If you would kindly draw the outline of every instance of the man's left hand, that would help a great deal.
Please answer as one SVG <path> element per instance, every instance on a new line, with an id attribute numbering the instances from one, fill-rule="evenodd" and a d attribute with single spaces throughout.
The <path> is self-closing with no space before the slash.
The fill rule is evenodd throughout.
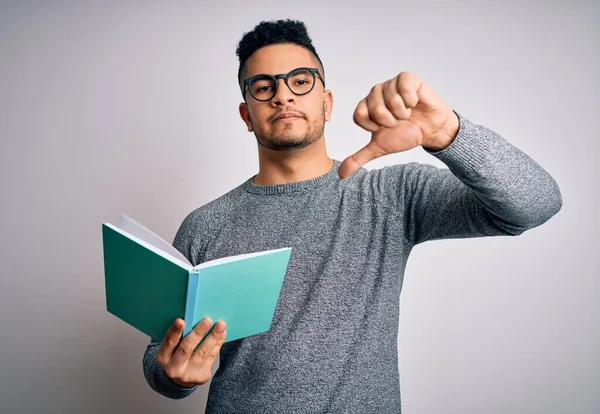
<path id="1" fill-rule="evenodd" d="M 451 144 L 459 130 L 459 118 L 442 100 L 429 85 L 420 80 L 416 75 L 408 72 L 401 72 L 398 76 L 383 83 L 378 84 L 373 87 L 367 97 L 360 101 L 354 113 L 354 122 L 364 129 L 372 133 L 371 140 L 367 145 L 343 161 L 337 171 L 341 179 L 348 177 L 368 162 L 385 155 L 409 150 L 421 146 L 432 151 L 442 150 Z"/>

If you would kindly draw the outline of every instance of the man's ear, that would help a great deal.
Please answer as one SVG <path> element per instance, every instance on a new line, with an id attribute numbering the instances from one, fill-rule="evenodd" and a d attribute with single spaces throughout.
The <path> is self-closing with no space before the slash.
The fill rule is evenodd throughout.
<path id="1" fill-rule="evenodd" d="M 325 116 L 325 120 L 326 122 L 330 120 L 333 107 L 333 95 L 331 91 L 327 89 L 324 93 L 324 101 L 323 103 Z"/>
<path id="2" fill-rule="evenodd" d="M 244 102 L 243 102 L 239 104 L 239 112 L 242 119 L 245 123 L 249 132 L 253 131 L 252 123 L 251 122 L 249 110 L 246 103 Z"/>

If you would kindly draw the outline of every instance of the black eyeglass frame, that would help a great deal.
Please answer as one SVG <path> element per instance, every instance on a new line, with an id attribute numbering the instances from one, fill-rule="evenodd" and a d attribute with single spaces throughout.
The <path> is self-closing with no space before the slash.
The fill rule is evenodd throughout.
<path id="1" fill-rule="evenodd" d="M 303 96 L 309 94 L 314 88 L 316 82 L 313 82 L 310 90 L 304 93 L 299 94 L 293 91 L 290 87 L 288 81 L 290 75 L 300 70 L 307 70 L 311 72 L 314 78 L 318 77 L 325 88 L 325 82 L 317 68 L 304 67 L 300 67 L 292 70 L 286 74 L 278 74 L 274 75 L 262 74 L 258 74 L 248 78 L 243 81 L 242 96 L 246 102 L 246 90 L 249 92 L 253 99 L 260 102 L 267 102 L 275 97 L 279 86 L 278 79 L 283 79 L 286 85 L 295 96 Z M 268 78 L 272 79 L 275 86 L 273 93 L 273 96 L 268 99 L 257 99 L 253 94 L 250 87 L 251 82 L 259 78 Z"/>

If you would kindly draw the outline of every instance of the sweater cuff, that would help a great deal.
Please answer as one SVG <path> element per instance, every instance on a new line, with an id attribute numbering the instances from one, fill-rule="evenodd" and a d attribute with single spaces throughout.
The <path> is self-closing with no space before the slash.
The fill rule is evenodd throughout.
<path id="1" fill-rule="evenodd" d="M 186 394 L 190 393 L 197 388 L 197 385 L 189 387 L 185 387 L 175 383 L 167 376 L 163 368 L 159 364 L 157 374 L 158 380 L 161 384 L 168 385 L 170 389 L 175 391 L 176 394 Z"/>
<path id="2" fill-rule="evenodd" d="M 454 110 L 459 119 L 459 129 L 457 135 L 452 143 L 444 149 L 439 151 L 432 151 L 424 148 L 426 152 L 434 156 L 446 164 L 452 170 L 456 169 L 461 171 L 466 174 L 479 172 L 483 164 L 484 164 L 494 138 L 494 133 L 481 126 L 474 124 Z"/>

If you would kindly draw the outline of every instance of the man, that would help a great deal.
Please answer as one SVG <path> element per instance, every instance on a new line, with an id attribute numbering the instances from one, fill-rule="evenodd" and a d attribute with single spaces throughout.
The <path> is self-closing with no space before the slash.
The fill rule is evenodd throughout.
<path id="1" fill-rule="evenodd" d="M 144 374 L 152 389 L 170 398 L 183 398 L 211 379 L 210 369 L 220 350 L 220 365 L 211 382 L 207 413 L 382 413 L 401 412 L 397 351 L 399 299 L 407 259 L 413 246 L 429 240 L 500 235 L 518 235 L 549 220 L 562 206 L 561 194 L 554 180 L 540 166 L 493 131 L 474 124 L 448 107 L 427 84 L 411 73 L 403 72 L 396 77 L 375 86 L 356 108 L 353 121 L 372 133 L 371 143 L 341 163 L 327 156 L 323 131 L 334 107 L 332 92 L 327 90 L 322 63 L 302 23 L 290 20 L 260 23 L 239 42 L 237 53 L 241 61 L 238 78 L 244 101 L 238 106 L 241 117 L 258 142 L 259 173 L 225 195 L 195 210 L 185 218 L 173 243 L 194 265 L 212 258 L 291 246 L 293 251 L 270 330 L 266 333 L 223 344 L 226 334 L 224 321 L 218 321 L 205 341 L 197 346 L 214 321 L 204 320 L 182 340 L 183 320 L 176 320 L 162 343 L 151 341 L 144 355 Z M 449 166 L 449 170 L 413 163 L 368 171 L 361 166 L 382 155 L 408 150 L 419 145 Z"/>

